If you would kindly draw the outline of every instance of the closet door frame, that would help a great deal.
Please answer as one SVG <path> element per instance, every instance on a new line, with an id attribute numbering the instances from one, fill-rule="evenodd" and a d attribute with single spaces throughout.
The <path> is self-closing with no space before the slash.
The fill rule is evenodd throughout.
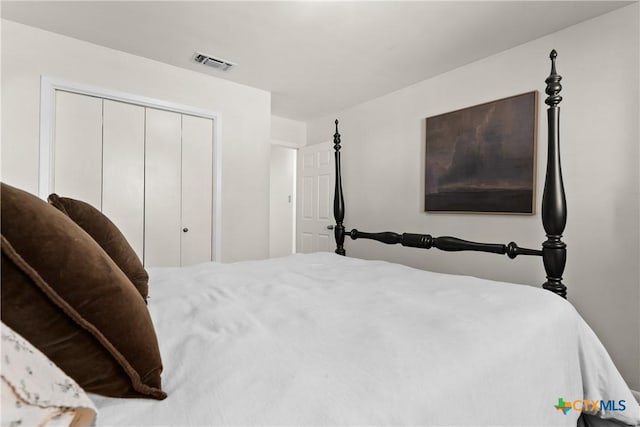
<path id="1" fill-rule="evenodd" d="M 221 141 L 222 135 L 221 114 L 200 108 L 133 94 L 101 88 L 80 83 L 67 81 L 43 75 L 41 81 L 40 130 L 39 165 L 39 178 L 38 195 L 45 201 L 54 186 L 54 157 L 55 91 L 61 91 L 90 96 L 183 114 L 205 118 L 213 120 L 213 196 L 213 219 L 214 223 L 212 241 L 213 261 L 220 261 L 221 249 L 222 218 L 221 211 Z"/>

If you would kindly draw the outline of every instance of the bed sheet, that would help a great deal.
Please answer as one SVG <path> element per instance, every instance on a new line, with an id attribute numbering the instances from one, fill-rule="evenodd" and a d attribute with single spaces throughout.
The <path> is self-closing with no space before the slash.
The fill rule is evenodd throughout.
<path id="1" fill-rule="evenodd" d="M 640 409 L 601 343 L 569 302 L 547 291 L 528 286 L 507 284 L 468 277 L 433 273 L 381 261 L 367 261 L 323 252 L 267 260 L 226 264 L 210 263 L 184 268 L 151 269 L 149 308 L 157 331 L 164 365 L 163 388 L 168 392 L 167 400 L 115 399 L 92 395 L 99 411 L 97 426 L 307 425 L 497 425 L 575 426 L 580 413 L 580 402 L 565 411 L 556 407 L 580 400 L 602 400 L 606 405 L 587 412 L 633 425 L 640 423 Z"/>

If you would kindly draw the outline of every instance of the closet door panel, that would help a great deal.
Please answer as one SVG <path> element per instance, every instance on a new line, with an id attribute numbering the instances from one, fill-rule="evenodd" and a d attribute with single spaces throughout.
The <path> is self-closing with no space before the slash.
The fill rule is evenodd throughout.
<path id="1" fill-rule="evenodd" d="M 181 234 L 182 240 L 182 254 L 181 261 L 182 265 L 190 265 L 212 260 L 213 178 L 213 120 L 183 114 L 182 119 L 182 224 L 183 230 Z"/>
<path id="2" fill-rule="evenodd" d="M 102 210 L 116 225 L 123 233 L 140 258 L 143 259 L 144 225 L 144 173 L 145 107 L 104 99 L 103 117 L 103 175 Z"/>
<path id="3" fill-rule="evenodd" d="M 101 210 L 102 176 L 102 99 L 98 98 L 61 91 L 56 91 L 55 98 L 55 117 L 53 190 L 61 196 L 78 199 L 86 202 Z"/>
<path id="4" fill-rule="evenodd" d="M 146 115 L 145 148 L 146 154 L 145 177 L 145 237 L 144 258 L 145 266 L 180 266 L 181 212 L 181 114 L 146 108 Z"/>

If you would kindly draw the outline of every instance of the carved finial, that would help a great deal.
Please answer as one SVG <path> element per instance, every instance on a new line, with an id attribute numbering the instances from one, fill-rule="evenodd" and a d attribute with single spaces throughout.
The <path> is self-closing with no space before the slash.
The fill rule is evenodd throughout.
<path id="1" fill-rule="evenodd" d="M 562 88 L 560 82 L 562 78 L 556 71 L 556 63 L 557 53 L 555 49 L 550 52 L 549 58 L 550 57 L 552 63 L 551 68 L 551 72 L 549 76 L 544 82 L 548 84 L 545 91 L 547 95 L 549 95 L 545 101 L 545 103 L 551 107 L 556 107 L 562 100 L 562 98 L 559 94 Z"/>
<path id="2" fill-rule="evenodd" d="M 336 130 L 334 136 L 334 149 L 335 151 L 339 151 L 341 148 L 340 143 L 341 145 L 341 136 L 338 130 L 338 123 L 339 123 L 338 119 L 335 120 Z"/>

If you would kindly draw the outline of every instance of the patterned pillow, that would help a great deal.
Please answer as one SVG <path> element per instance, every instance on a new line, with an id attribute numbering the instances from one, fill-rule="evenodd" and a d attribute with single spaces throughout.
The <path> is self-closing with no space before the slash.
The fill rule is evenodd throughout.
<path id="1" fill-rule="evenodd" d="M 76 427 L 91 426 L 96 418 L 96 408 L 82 388 L 25 339 L 3 323 L 0 328 L 2 352 L 1 372 L 2 424 L 9 426 L 38 426 L 42 425 L 53 426 L 72 425 Z"/>

